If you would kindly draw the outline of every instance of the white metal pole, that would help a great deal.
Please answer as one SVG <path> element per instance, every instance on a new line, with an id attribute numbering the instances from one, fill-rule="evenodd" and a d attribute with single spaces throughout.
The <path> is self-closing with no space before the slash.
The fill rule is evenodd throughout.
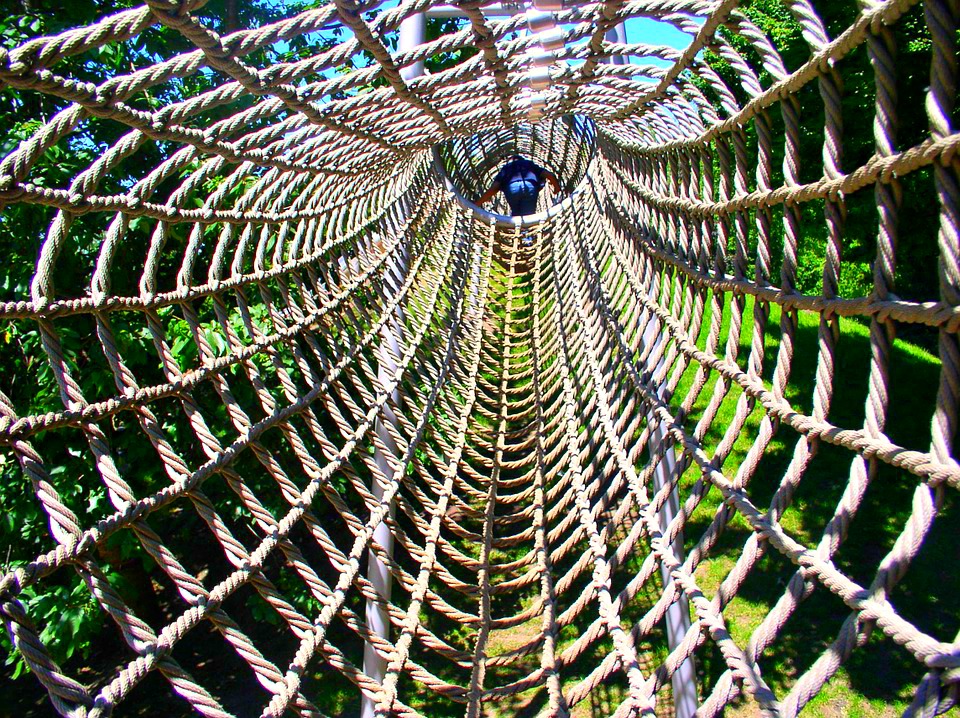
<path id="1" fill-rule="evenodd" d="M 606 41 L 622 44 L 626 44 L 626 31 L 624 23 L 620 23 L 606 32 L 605 37 Z M 623 55 L 614 55 L 609 58 L 610 64 L 619 65 L 627 64 L 627 57 Z"/>
<path id="2" fill-rule="evenodd" d="M 384 406 L 383 419 L 376 420 L 375 431 L 386 447 L 386 453 L 378 447 L 374 457 L 378 472 L 373 475 L 371 489 L 375 501 L 381 500 L 388 486 L 388 482 L 394 471 L 389 455 L 398 456 L 398 449 L 387 428 L 387 424 L 396 426 L 396 417 L 390 406 Z M 388 567 L 371 551 L 368 558 L 368 578 L 375 592 L 385 601 L 391 600 L 392 582 Z M 385 639 L 389 639 L 390 627 L 389 614 L 385 606 L 368 599 L 366 607 L 366 619 L 370 632 Z M 386 674 L 387 660 L 379 654 L 371 643 L 365 643 L 363 671 L 368 676 L 381 684 Z M 388 347 L 395 356 L 399 356 L 399 322 L 392 321 L 385 324 L 382 334 L 384 348 Z M 373 540 L 382 547 L 387 555 L 392 557 L 394 540 L 389 527 L 385 521 L 375 528 Z M 385 351 L 381 351 L 380 365 L 378 369 L 378 379 L 382 385 L 389 380 L 397 365 Z M 365 718 L 373 718 L 375 711 L 375 701 L 363 694 L 361 715 Z M 392 397 L 396 403 L 400 395 L 395 390 Z M 391 505 L 389 513 L 392 519 L 395 507 Z"/>
<path id="3" fill-rule="evenodd" d="M 410 51 L 424 43 L 426 35 L 426 14 L 420 13 L 411 16 L 402 21 L 399 28 L 398 51 L 402 53 Z M 421 61 L 401 69 L 401 75 L 405 81 L 418 77 L 424 73 L 424 63 Z"/>
<path id="4" fill-rule="evenodd" d="M 676 718 L 693 718 L 698 707 L 696 676 L 694 661 L 691 657 L 678 666 L 672 677 L 672 686 Z M 664 618 L 669 650 L 673 651 L 683 641 L 691 625 L 687 597 L 681 593 L 680 598 L 669 607 Z M 672 448 L 667 448 L 653 474 L 653 487 L 655 494 L 673 480 L 678 468 L 675 454 Z M 656 322 L 650 322 L 643 333 L 643 347 L 653 347 L 648 355 L 657 356 L 663 348 L 662 344 L 666 341 L 666 335 Z M 678 489 L 674 488 L 670 493 L 659 514 L 661 528 L 664 532 L 679 512 L 680 507 Z M 652 431 L 649 441 L 649 454 L 652 458 L 660 449 L 666 437 L 665 429 L 657 422 L 656 429 Z M 684 557 L 682 531 L 671 545 L 674 555 L 681 563 Z M 661 574 L 664 590 L 669 590 L 673 583 L 673 578 L 665 565 L 661 563 Z M 665 357 L 661 357 L 653 374 L 657 376 L 663 371 Z M 665 387 L 662 383 L 657 390 L 658 399 L 665 399 Z M 648 421 L 656 423 L 652 411 Z"/>
<path id="5" fill-rule="evenodd" d="M 386 426 L 396 426 L 397 419 L 391 408 L 385 406 L 382 419 L 376 420 L 375 431 L 386 448 L 386 453 L 377 447 L 374 458 L 379 471 L 374 475 L 371 488 L 374 500 L 379 501 L 383 496 L 400 452 Z M 378 379 L 382 387 L 392 378 L 397 368 L 394 358 L 400 356 L 403 329 L 398 308 L 392 320 L 385 323 L 382 332 L 382 348 L 378 370 Z M 410 51 L 425 41 L 426 19 L 422 13 L 406 18 L 400 25 L 398 47 L 400 53 Z M 391 600 L 392 580 L 387 566 L 371 552 L 368 558 L 368 578 L 374 590 L 385 601 Z M 366 607 L 366 622 L 373 634 L 388 640 L 390 632 L 389 614 L 385 606 L 368 599 Z M 387 667 L 387 660 L 379 654 L 370 642 L 364 645 L 363 673 L 379 683 L 383 682 Z M 396 292 L 407 271 L 407 257 L 401 247 L 392 278 L 387 274 L 387 288 Z M 392 557 L 394 540 L 388 524 L 384 522 L 376 527 L 373 538 L 384 550 L 387 556 Z M 361 703 L 361 718 L 374 718 L 376 702 L 363 693 Z M 401 69 L 401 76 L 407 80 L 422 74 L 424 69 L 423 63 L 419 62 Z M 396 390 L 392 397 L 395 403 L 399 402 L 399 394 Z M 395 515 L 392 504 L 389 513 L 391 518 Z"/>
<path id="6" fill-rule="evenodd" d="M 698 705 L 695 666 L 692 658 L 687 658 L 671 676 L 676 718 L 694 718 Z M 682 592 L 680 598 L 669 607 L 664 618 L 669 650 L 673 651 L 683 641 L 691 625 L 687 598 Z M 657 493 L 674 478 L 677 472 L 676 456 L 672 448 L 668 448 L 654 471 L 653 482 L 654 493 Z M 654 357 L 659 355 L 667 338 L 659 324 L 652 321 L 647 325 L 642 338 L 642 349 Z M 664 532 L 679 512 L 680 507 L 678 490 L 674 488 L 659 513 L 661 528 Z M 666 430 L 655 420 L 652 411 L 647 419 L 656 427 L 651 433 L 649 441 L 649 454 L 652 458 L 657 454 L 666 438 Z M 627 34 L 625 25 L 621 23 L 607 31 L 604 39 L 621 44 L 627 44 Z M 683 538 L 680 532 L 671 546 L 678 561 L 683 561 Z M 668 569 L 661 563 L 661 576 L 665 592 L 670 589 L 673 579 Z M 610 64 L 621 65 L 629 63 L 625 55 L 615 55 L 608 58 Z M 665 357 L 661 357 L 653 374 L 658 376 L 664 369 Z M 657 389 L 657 396 L 662 400 L 665 396 L 665 387 L 662 383 Z"/>
<path id="7" fill-rule="evenodd" d="M 466 15 L 465 11 L 454 5 L 437 5 L 426 9 L 424 14 L 426 17 L 442 19 L 465 17 Z M 480 8 L 481 12 L 488 17 L 512 17 L 519 12 L 516 6 L 507 6 L 499 4 L 488 5 Z"/>

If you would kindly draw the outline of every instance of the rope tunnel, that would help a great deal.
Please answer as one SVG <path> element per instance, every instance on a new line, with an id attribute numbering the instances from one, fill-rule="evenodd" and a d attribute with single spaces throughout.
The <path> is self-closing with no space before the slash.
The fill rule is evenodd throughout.
<path id="1" fill-rule="evenodd" d="M 151 0 L 52 34 L 25 30 L 0 53 L 0 88 L 20 119 L 6 129 L 1 163 L 0 464 L 5 522 L 0 612 L 7 629 L 3 691 L 16 715 L 454 716 L 837 715 L 872 709 L 933 717 L 953 707 L 960 686 L 959 467 L 954 457 L 960 372 L 960 174 L 956 108 L 958 4 L 954 0 L 849 2 L 697 0 L 438 4 L 427 1 L 274 3 L 246 28 L 236 2 Z M 518 152 L 555 173 L 562 190 L 541 192 L 536 215 L 510 218 L 502 198 L 485 208 L 474 205 L 506 158 Z"/>

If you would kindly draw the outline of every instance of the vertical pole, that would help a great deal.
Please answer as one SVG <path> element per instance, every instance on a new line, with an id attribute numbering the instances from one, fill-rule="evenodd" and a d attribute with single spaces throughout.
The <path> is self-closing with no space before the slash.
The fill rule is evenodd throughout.
<path id="1" fill-rule="evenodd" d="M 374 458 L 378 470 L 373 477 L 371 489 L 375 501 L 382 499 L 400 452 L 386 426 L 396 426 L 396 416 L 388 404 L 384 408 L 382 419 L 376 420 L 375 431 L 387 450 L 376 449 Z M 378 380 L 383 387 L 390 379 L 398 368 L 393 357 L 399 357 L 403 330 L 398 307 L 397 313 L 382 329 L 382 346 L 378 370 Z M 404 19 L 399 28 L 398 52 L 410 51 L 425 41 L 426 19 L 422 13 Z M 368 559 L 368 579 L 376 592 L 385 602 L 391 600 L 392 582 L 387 566 L 370 551 Z M 387 607 L 369 599 L 366 606 L 366 621 L 371 632 L 385 639 L 389 638 L 390 621 Z M 371 643 L 364 645 L 363 673 L 381 684 L 386 674 L 387 662 L 375 649 Z M 387 270 L 386 287 L 397 292 L 407 271 L 407 258 L 402 248 L 392 271 Z M 376 527 L 373 538 L 390 558 L 393 554 L 393 536 L 386 521 Z M 374 718 L 376 702 L 364 693 L 361 700 L 361 718 Z M 400 70 L 403 79 L 408 80 L 423 73 L 424 67 L 422 61 Z M 399 403 L 399 392 L 395 391 L 392 397 L 394 404 Z M 395 508 L 391 505 L 389 515 L 393 517 Z"/>
<path id="2" fill-rule="evenodd" d="M 605 35 L 605 39 L 610 42 L 614 42 L 622 44 L 626 44 L 626 31 L 624 23 L 620 23 L 607 31 Z M 622 55 L 615 55 L 608 58 L 609 64 L 620 65 L 627 64 L 627 57 Z"/>
<path id="3" fill-rule="evenodd" d="M 399 29 L 398 52 L 403 53 L 409 51 L 424 43 L 426 34 L 426 17 L 422 12 L 408 17 L 401 22 Z M 400 72 L 403 79 L 407 81 L 424 74 L 424 62 L 420 61 L 407 67 L 401 68 Z"/>
<path id="4" fill-rule="evenodd" d="M 676 718 L 694 718 L 698 705 L 695 666 L 692 658 L 687 658 L 671 676 Z M 673 651 L 683 640 L 691 626 L 687 597 L 682 592 L 680 598 L 669 607 L 664 618 L 669 650 Z M 677 468 L 676 457 L 672 449 L 668 449 L 654 471 L 653 482 L 654 493 L 658 492 L 676 476 Z M 666 336 L 657 322 L 649 322 L 642 338 L 642 348 L 653 347 L 649 356 L 659 356 Z M 666 529 L 679 512 L 680 506 L 678 491 L 674 488 L 658 514 L 662 531 Z M 648 420 L 653 428 L 649 440 L 649 453 L 651 457 L 657 454 L 666 438 L 666 432 L 650 413 Z M 606 31 L 605 40 L 622 44 L 628 43 L 625 25 L 621 23 Z M 664 591 L 669 590 L 674 581 L 669 570 L 661 563 L 661 574 Z M 678 561 L 683 561 L 683 540 L 681 532 L 671 546 Z M 617 65 L 627 64 L 628 58 L 622 55 L 608 57 L 608 63 Z M 665 357 L 661 357 L 653 374 L 658 376 L 664 369 Z M 665 385 L 656 388 L 658 398 L 662 400 L 665 396 Z"/>
<path id="5" fill-rule="evenodd" d="M 672 677 L 672 686 L 676 718 L 693 718 L 698 708 L 696 677 L 694 662 L 692 656 L 678 666 Z M 680 598 L 668 608 L 664 618 L 669 650 L 673 651 L 683 641 L 691 625 L 687 597 L 681 592 Z M 677 475 L 677 460 L 672 448 L 668 448 L 654 471 L 653 480 L 654 493 L 658 492 Z M 659 517 L 661 528 L 664 532 L 679 512 L 680 506 L 678 490 L 674 488 L 661 508 Z M 649 356 L 658 356 L 667 337 L 657 322 L 650 322 L 644 332 L 643 347 L 656 345 Z M 651 457 L 655 455 L 666 438 L 666 432 L 650 413 L 649 422 L 657 427 L 651 431 L 649 442 L 649 453 Z M 679 561 L 683 561 L 683 540 L 681 532 L 672 544 L 673 553 Z M 664 590 L 669 590 L 674 580 L 665 565 L 661 563 L 661 574 Z M 665 357 L 661 357 L 653 374 L 658 376 L 664 368 Z M 656 390 L 658 398 L 662 400 L 665 396 L 665 387 L 662 383 Z"/>
<path id="6" fill-rule="evenodd" d="M 386 448 L 386 452 L 377 446 L 374 457 L 377 469 L 372 478 L 371 490 L 375 501 L 379 502 L 387 489 L 395 468 L 391 465 L 391 455 L 394 462 L 399 454 L 398 448 L 386 425 L 396 426 L 396 416 L 388 403 L 383 409 L 382 418 L 378 418 L 375 424 L 377 436 Z M 378 371 L 378 380 L 382 386 L 389 381 L 396 369 L 396 363 L 393 358 L 400 356 L 400 337 L 402 328 L 397 317 L 384 324 L 381 335 L 382 341 Z M 391 601 L 392 580 L 387 566 L 371 551 L 368 557 L 368 578 L 374 591 L 385 601 Z M 389 638 L 390 628 L 389 614 L 386 606 L 368 598 L 366 609 L 366 622 L 372 633 L 385 639 Z M 381 684 L 386 673 L 387 660 L 379 654 L 371 643 L 366 643 L 364 647 L 363 672 Z M 374 529 L 373 540 L 383 548 L 387 556 L 392 557 L 394 540 L 390 529 L 386 522 L 382 522 Z M 363 694 L 361 714 L 363 718 L 374 718 L 376 701 Z M 399 399 L 399 392 L 395 390 L 391 398 L 395 404 Z M 389 514 L 392 519 L 395 507 L 391 504 Z M 387 286 L 394 290 L 393 282 L 388 279 Z M 399 270 L 404 263 L 402 259 L 396 263 Z"/>

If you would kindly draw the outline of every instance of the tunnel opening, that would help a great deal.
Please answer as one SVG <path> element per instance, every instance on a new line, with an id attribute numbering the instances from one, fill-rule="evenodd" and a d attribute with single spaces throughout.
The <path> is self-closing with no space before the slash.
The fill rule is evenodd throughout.
<path id="1" fill-rule="evenodd" d="M 596 126 L 592 118 L 579 114 L 571 114 L 535 123 L 526 122 L 505 128 L 497 128 L 450 140 L 438 146 L 437 151 L 440 166 L 452 186 L 461 197 L 472 203 L 491 186 L 501 165 L 512 155 L 520 154 L 554 173 L 560 181 L 561 187 L 560 197 L 568 195 L 577 188 L 585 176 L 596 149 Z M 559 198 L 548 183 L 538 197 L 537 212 L 546 212 Z M 485 208 L 498 215 L 509 216 L 509 208 L 503 196 L 499 193 Z"/>

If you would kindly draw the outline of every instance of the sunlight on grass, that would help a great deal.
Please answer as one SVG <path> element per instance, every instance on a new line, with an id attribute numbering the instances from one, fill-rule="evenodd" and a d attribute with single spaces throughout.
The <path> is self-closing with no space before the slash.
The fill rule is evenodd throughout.
<path id="1" fill-rule="evenodd" d="M 910 703 L 913 687 L 922 674 L 896 654 L 900 652 L 877 630 L 866 649 L 857 650 L 806 710 L 813 716 L 898 716 Z M 859 511 L 834 560 L 838 567 L 862 585 L 870 583 L 880 560 L 890 548 L 910 515 L 910 496 L 917 483 L 916 478 L 881 464 L 876 469 Z M 759 661 L 764 676 L 780 699 L 835 638 L 850 609 L 818 584 L 812 596 L 803 602 Z M 892 440 L 912 449 L 929 449 L 931 413 L 939 376 L 940 361 L 922 347 L 897 339 L 890 358 L 891 409 L 886 431 Z M 823 444 L 815 447 L 792 502 L 779 522 L 791 537 L 815 549 L 846 485 L 854 456 L 849 450 Z M 870 363 L 870 328 L 862 323 L 840 318 L 833 376 L 837 378 L 828 420 L 844 428 L 862 428 Z M 730 634 L 738 645 L 746 648 L 753 633 L 783 593 L 796 568 L 771 548 L 757 564 L 723 612 Z M 808 312 L 798 313 L 792 369 L 785 397 L 799 412 L 811 412 L 819 344 L 820 315 Z M 943 569 L 942 558 L 949 554 L 950 539 L 933 534 L 930 553 L 942 559 L 917 562 L 892 597 L 901 613 L 922 612 L 935 585 L 945 580 L 956 589 L 958 580 Z M 755 505 L 765 511 L 791 460 L 797 441 L 806 441 L 791 428 L 779 426 L 746 488 Z M 709 555 L 695 570 L 698 583 L 708 597 L 713 597 L 738 560 L 751 531 L 739 514 L 735 514 Z M 732 480 L 755 440 L 765 412 L 751 400 L 747 419 L 722 465 L 723 474 Z M 684 544 L 689 552 L 722 508 L 720 491 L 712 487 L 687 524 Z M 726 395 L 702 442 L 711 456 L 733 420 L 742 392 L 736 385 Z M 773 305 L 764 336 L 763 381 L 769 390 L 780 343 L 780 306 Z M 727 667 L 718 654 L 698 662 L 698 682 L 703 696 Z M 748 297 L 744 305 L 738 364 L 745 369 L 753 329 L 754 301 Z M 712 397 L 718 378 L 713 372 L 683 423 L 691 432 Z M 956 629 L 956 619 L 945 610 L 924 629 L 947 641 Z M 672 399 L 672 406 L 677 409 L 693 385 L 697 364 L 686 367 Z M 753 702 L 743 700 L 727 709 L 727 715 L 748 716 L 760 714 Z M 689 467 L 681 478 L 681 496 L 687 495 L 701 475 L 697 467 Z M 723 353 L 730 324 L 730 298 L 724 304 L 718 355 Z M 708 300 L 697 344 L 704 349 L 711 320 Z M 946 506 L 939 523 L 955 522 L 955 512 Z"/>

